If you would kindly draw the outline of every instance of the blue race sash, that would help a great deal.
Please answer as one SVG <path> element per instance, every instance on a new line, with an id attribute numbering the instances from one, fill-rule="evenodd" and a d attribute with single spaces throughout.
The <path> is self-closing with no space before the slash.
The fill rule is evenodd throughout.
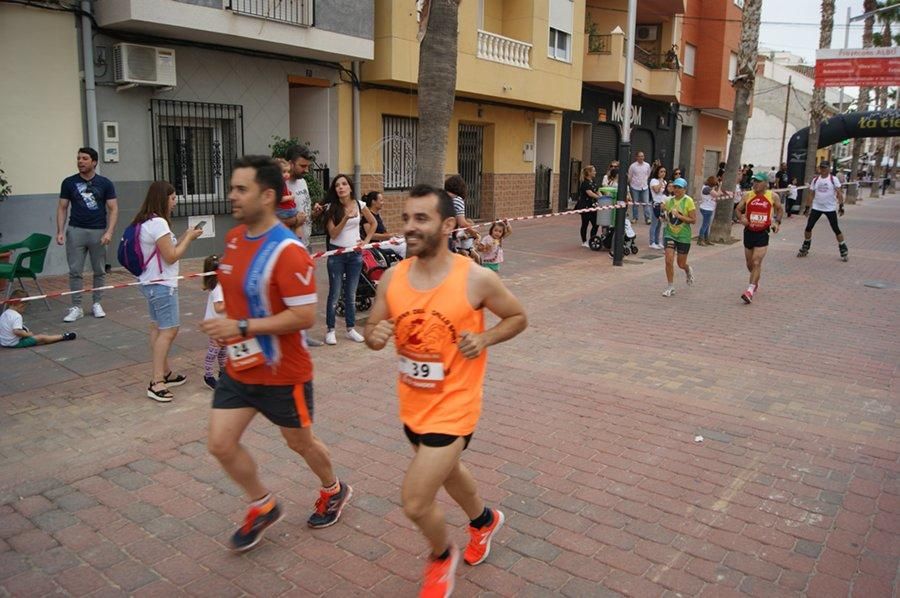
<path id="1" fill-rule="evenodd" d="M 263 243 L 256 253 L 247 271 L 243 286 L 244 292 L 247 297 L 251 318 L 264 318 L 272 315 L 268 286 L 279 255 L 284 248 L 291 244 L 299 244 L 298 237 L 280 222 L 265 233 Z M 269 366 L 276 365 L 280 360 L 280 350 L 276 338 L 272 335 L 257 335 L 256 338 Z"/>

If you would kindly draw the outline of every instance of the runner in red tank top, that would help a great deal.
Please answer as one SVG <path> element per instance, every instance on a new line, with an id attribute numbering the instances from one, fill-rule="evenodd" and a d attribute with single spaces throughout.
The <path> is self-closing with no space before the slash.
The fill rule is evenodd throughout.
<path id="1" fill-rule="evenodd" d="M 751 303 L 754 295 L 758 290 L 758 285 L 761 274 L 762 262 L 767 252 L 769 241 L 769 232 L 777 233 L 783 214 L 783 208 L 778 194 L 768 190 L 768 176 L 762 172 L 753 175 L 753 190 L 744 195 L 736 208 L 741 223 L 745 226 L 743 244 L 744 242 L 746 266 L 750 274 L 749 286 L 740 298 L 747 304 Z"/>
<path id="2" fill-rule="evenodd" d="M 487 508 L 477 492 L 475 480 L 458 459 L 471 439 L 480 414 L 487 347 L 507 340 L 519 334 L 528 325 L 522 306 L 494 272 L 450 252 L 446 240 L 457 224 L 453 201 L 444 190 L 420 184 L 410 191 L 403 213 L 408 258 L 384 274 L 378 287 L 377 298 L 364 332 L 367 346 L 380 351 L 393 337 L 398 354 L 400 413 L 406 435 L 417 451 L 403 481 L 402 500 L 405 514 L 419 527 L 431 545 L 432 557 L 427 564 L 421 597 L 448 597 L 453 590 L 455 570 L 460 554 L 448 539 L 444 515 L 434 498 L 442 485 L 468 515 L 470 540 L 463 557 L 469 565 L 477 565 L 488 557 L 492 537 L 505 521 L 502 511 Z M 485 307 L 501 319 L 495 326 L 485 330 L 483 312 Z"/>
<path id="3" fill-rule="evenodd" d="M 226 246 L 217 274 L 225 296 L 226 317 L 203 321 L 201 331 L 228 348 L 228 364 L 215 389 L 209 423 L 208 450 L 252 501 L 244 523 L 232 536 L 231 545 L 235 551 L 246 551 L 257 545 L 266 529 L 284 516 L 280 506 L 260 480 L 254 460 L 239 441 L 245 429 L 259 412 L 278 427 L 288 446 L 302 456 L 322 485 L 314 511 L 306 521 L 313 529 L 335 524 L 352 493 L 350 486 L 336 479 L 326 447 L 312 432 L 313 407 L 312 364 L 302 333 L 315 321 L 316 294 L 313 261 L 294 233 L 278 221 L 275 210 L 283 185 L 280 166 L 266 156 L 247 156 L 236 162 L 229 185 L 234 219 L 242 224 L 226 233 Z"/>

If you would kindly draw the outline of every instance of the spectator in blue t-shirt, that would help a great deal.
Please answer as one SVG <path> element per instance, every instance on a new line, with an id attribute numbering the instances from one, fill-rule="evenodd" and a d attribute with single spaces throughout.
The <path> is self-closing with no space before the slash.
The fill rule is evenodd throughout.
<path id="1" fill-rule="evenodd" d="M 106 245 L 111 241 L 118 214 L 117 197 L 113 183 L 108 179 L 96 173 L 98 154 L 94 148 L 84 147 L 78 150 L 77 159 L 78 173 L 63 180 L 57 210 L 57 243 L 66 247 L 70 290 L 79 291 L 83 289 L 83 272 L 85 260 L 89 254 L 93 273 L 93 288 L 105 286 Z M 84 316 L 81 293 L 71 294 L 72 304 L 63 321 L 72 322 Z M 100 302 L 102 292 L 93 291 L 92 315 L 98 318 L 106 317 Z M 68 213 L 68 230 L 65 222 Z"/>

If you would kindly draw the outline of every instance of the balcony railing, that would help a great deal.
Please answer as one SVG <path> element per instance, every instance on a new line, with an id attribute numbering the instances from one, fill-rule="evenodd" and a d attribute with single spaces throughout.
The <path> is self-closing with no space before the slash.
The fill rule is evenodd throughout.
<path id="1" fill-rule="evenodd" d="M 657 69 L 680 70 L 681 66 L 678 56 L 674 53 L 668 53 L 658 54 L 649 52 L 635 45 L 635 51 L 634 55 L 635 61 L 645 66 L 650 69 Z"/>
<path id="2" fill-rule="evenodd" d="M 611 40 L 612 36 L 609 34 L 590 34 L 588 37 L 588 54 L 611 54 Z"/>
<path id="3" fill-rule="evenodd" d="M 313 0 L 227 0 L 229 9 L 235 13 L 284 23 L 306 26 L 313 26 Z"/>
<path id="4" fill-rule="evenodd" d="M 530 68 L 530 59 L 532 44 L 509 38 L 490 32 L 478 30 L 477 57 L 483 59 L 521 68 Z"/>

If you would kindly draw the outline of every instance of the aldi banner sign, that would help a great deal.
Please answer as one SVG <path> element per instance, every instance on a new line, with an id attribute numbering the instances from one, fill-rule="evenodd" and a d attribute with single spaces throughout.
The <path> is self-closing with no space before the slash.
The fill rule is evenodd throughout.
<path id="1" fill-rule="evenodd" d="M 855 49 L 821 49 L 817 51 L 815 70 L 815 87 L 883 87 L 900 85 L 900 47 L 874 47 Z"/>

